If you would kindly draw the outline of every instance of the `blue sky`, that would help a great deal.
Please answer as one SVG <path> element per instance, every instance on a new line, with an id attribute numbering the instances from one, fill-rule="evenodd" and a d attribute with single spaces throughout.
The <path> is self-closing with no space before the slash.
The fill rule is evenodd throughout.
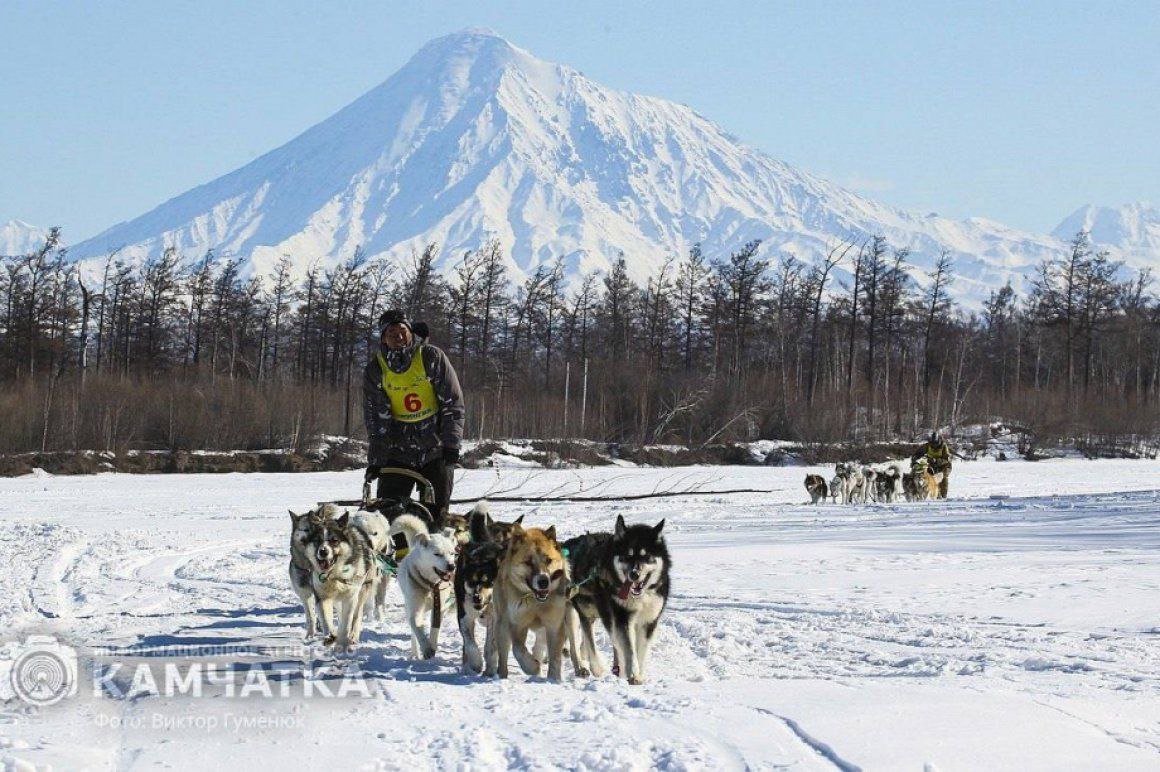
<path id="1" fill-rule="evenodd" d="M 73 243 L 233 169 L 302 132 L 388 77 L 428 39 L 469 26 L 487 26 L 542 58 L 572 65 L 603 84 L 686 103 L 758 149 L 900 208 L 955 217 L 984 216 L 1024 229 L 1046 231 L 1083 203 L 1111 204 L 1160 198 L 1160 2 L 895 3 L 891 2 L 461 2 L 300 2 L 296 0 L 104 2 L 2 1 L 0 9 L 0 222 L 14 217 L 40 225 L 61 224 Z"/>

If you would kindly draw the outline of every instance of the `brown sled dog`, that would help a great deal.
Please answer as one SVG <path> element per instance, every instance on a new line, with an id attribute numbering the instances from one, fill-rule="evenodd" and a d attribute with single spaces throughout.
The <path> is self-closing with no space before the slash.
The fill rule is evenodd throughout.
<path id="1" fill-rule="evenodd" d="M 561 680 L 569 584 L 568 567 L 556 538 L 555 526 L 545 530 L 512 524 L 510 537 L 493 590 L 485 656 L 486 664 L 484 675 L 508 677 L 508 657 L 513 651 L 522 670 L 529 675 L 538 675 L 541 663 L 527 650 L 526 643 L 528 631 L 543 632 L 547 643 L 548 679 Z"/>

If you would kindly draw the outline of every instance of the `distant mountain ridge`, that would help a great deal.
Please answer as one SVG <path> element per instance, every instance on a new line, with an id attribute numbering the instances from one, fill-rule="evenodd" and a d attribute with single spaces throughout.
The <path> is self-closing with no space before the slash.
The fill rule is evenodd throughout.
<path id="1" fill-rule="evenodd" d="M 13 219 L 0 226 L 0 255 L 20 255 L 28 253 L 40 248 L 43 244 L 48 235 L 48 229 L 37 227 L 19 220 Z"/>
<path id="2" fill-rule="evenodd" d="M 1119 257 L 1138 265 L 1153 261 L 1160 255 L 1160 209 L 1144 202 L 1112 207 L 1087 205 L 1080 208 L 1067 217 L 1052 231 L 1052 235 L 1063 240 L 1069 240 L 1082 230 L 1088 232 L 1095 247 L 1109 249 Z"/>
<path id="3" fill-rule="evenodd" d="M 147 258 L 172 244 L 191 256 L 211 249 L 245 259 L 249 270 L 265 274 L 283 254 L 290 254 L 300 272 L 309 264 L 340 262 L 360 248 L 370 257 L 402 258 L 436 240 L 442 247 L 442 267 L 447 268 L 491 236 L 501 240 L 515 277 L 562 257 L 570 276 L 608 268 L 623 250 L 633 279 L 644 281 L 671 255 L 683 255 L 698 241 L 710 256 L 724 255 L 752 239 L 761 239 L 766 256 L 787 252 L 813 260 L 838 241 L 882 234 L 894 247 L 909 247 L 918 281 L 944 248 L 956 256 L 954 294 L 970 304 L 1011 280 L 1018 286 L 1040 260 L 1064 248 L 1057 236 L 1027 233 L 979 217 L 960 221 L 905 212 L 868 199 L 752 149 L 688 107 L 660 99 L 603 88 L 572 68 L 540 60 L 489 31 L 470 30 L 433 40 L 385 82 L 293 140 L 246 165 L 71 248 L 74 259 L 96 258 L 118 247 L 127 258 Z"/>

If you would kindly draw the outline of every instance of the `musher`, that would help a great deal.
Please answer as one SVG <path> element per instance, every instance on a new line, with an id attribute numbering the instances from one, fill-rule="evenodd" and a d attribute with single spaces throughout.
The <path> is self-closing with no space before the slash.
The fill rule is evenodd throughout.
<path id="1" fill-rule="evenodd" d="M 442 350 L 418 337 L 403 310 L 388 310 L 378 320 L 379 343 L 374 346 L 365 369 L 364 384 L 364 418 L 368 435 L 368 477 L 382 467 L 400 467 L 416 471 L 429 481 L 434 489 L 434 528 L 440 528 L 446 516 L 452 492 L 454 468 L 459 461 L 465 411 L 463 395 L 457 375 L 448 357 Z M 416 481 L 402 476 L 384 475 L 378 478 L 377 497 L 410 498 Z M 401 534 L 394 539 L 397 550 L 405 550 L 406 539 Z"/>

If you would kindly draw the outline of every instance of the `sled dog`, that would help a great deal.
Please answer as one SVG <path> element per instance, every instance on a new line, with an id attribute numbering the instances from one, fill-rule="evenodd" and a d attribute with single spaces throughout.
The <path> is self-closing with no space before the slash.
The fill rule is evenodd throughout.
<path id="1" fill-rule="evenodd" d="M 443 609 L 450 597 L 456 558 L 456 543 L 442 531 L 431 535 L 424 521 L 413 515 L 405 514 L 393 519 L 390 530 L 391 537 L 399 533 L 405 533 L 409 550 L 398 566 L 397 576 L 412 634 L 412 658 L 430 659 L 436 654 Z M 422 616 L 430 611 L 430 630 L 423 630 Z"/>
<path id="2" fill-rule="evenodd" d="M 378 579 L 379 566 L 370 541 L 366 534 L 353 524 L 349 512 L 338 514 L 338 507 L 328 504 L 302 514 L 290 512 L 292 520 L 290 582 L 306 608 L 306 638 L 314 637 L 319 616 L 327 645 L 334 644 L 340 651 L 349 652 L 357 645 L 361 632 L 363 608 Z"/>
<path id="3" fill-rule="evenodd" d="M 860 493 L 860 499 L 862 503 L 872 502 L 877 500 L 877 484 L 878 472 L 873 466 L 863 466 L 861 470 L 862 476 L 862 481 Z"/>
<path id="4" fill-rule="evenodd" d="M 864 477 L 861 469 L 856 463 L 841 462 L 836 465 L 835 476 L 841 479 L 841 488 L 839 502 L 844 504 L 855 503 L 864 500 L 863 495 Z"/>
<path id="5" fill-rule="evenodd" d="M 455 543 L 461 547 L 471 541 L 470 520 L 471 514 L 467 515 L 449 514 L 444 520 L 442 533 L 452 539 Z"/>
<path id="6" fill-rule="evenodd" d="M 470 541 L 461 548 L 457 559 L 454 586 L 458 624 L 463 643 L 462 668 L 464 673 L 480 673 L 484 667 L 483 657 L 475 638 L 476 623 L 489 626 L 493 590 L 505 546 L 494 540 L 487 526 L 487 507 L 484 501 L 469 515 L 471 524 Z"/>
<path id="7" fill-rule="evenodd" d="M 390 574 L 383 570 L 393 551 L 393 546 L 390 536 L 390 525 L 386 516 L 378 512 L 366 511 L 359 511 L 352 515 L 351 521 L 368 539 L 378 563 L 378 569 L 372 582 L 371 591 L 364 606 L 364 617 L 369 618 L 373 615 L 380 622 L 385 621 L 386 595 L 390 582 Z"/>
<path id="8" fill-rule="evenodd" d="M 519 523 L 513 523 L 492 592 L 491 618 L 488 625 L 488 641 L 485 647 L 485 675 L 508 676 L 508 657 L 513 651 L 523 672 L 529 675 L 538 675 L 541 663 L 525 648 L 528 631 L 543 632 L 547 643 L 548 679 L 560 681 L 569 585 L 568 567 L 556 538 L 555 526 L 544 530 L 536 528 L 524 529 Z"/>
<path id="9" fill-rule="evenodd" d="M 506 546 L 509 540 L 513 526 L 522 524 L 524 518 L 523 514 L 513 522 L 506 522 L 494 520 L 491 515 L 487 501 L 480 501 L 473 511 L 473 518 L 477 512 L 482 518 L 486 526 L 486 530 L 491 540 Z"/>
<path id="10" fill-rule="evenodd" d="M 911 464 L 911 476 L 913 480 L 913 487 L 916 500 L 926 500 L 936 497 L 938 493 L 938 487 L 941 477 L 932 473 L 930 466 L 925 458 L 920 458 Z"/>
<path id="11" fill-rule="evenodd" d="M 625 676 L 630 684 L 642 684 L 646 677 L 649 646 L 669 596 L 671 560 L 662 534 L 664 519 L 654 526 L 639 524 L 627 526 L 622 516 L 618 516 L 613 533 L 592 533 L 565 541 L 573 576 L 572 604 L 573 610 L 569 620 L 569 649 L 580 649 L 578 673 L 588 668 L 596 676 L 604 675 L 605 666 L 596 648 L 593 635 L 593 622 L 598 616 L 612 640 L 614 651 L 614 672 Z"/>
<path id="12" fill-rule="evenodd" d="M 886 503 L 893 503 L 899 500 L 903 494 L 902 472 L 896 464 L 889 464 L 877 474 L 877 500 Z"/>
<path id="13" fill-rule="evenodd" d="M 825 480 L 821 475 L 813 474 L 808 474 L 805 478 L 805 486 L 810 496 L 812 504 L 816 505 L 820 502 L 829 498 L 829 490 Z"/>

